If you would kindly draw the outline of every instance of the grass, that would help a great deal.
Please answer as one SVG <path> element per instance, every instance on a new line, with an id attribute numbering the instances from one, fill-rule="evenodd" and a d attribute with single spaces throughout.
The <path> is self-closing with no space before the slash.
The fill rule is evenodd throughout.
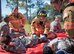
<path id="1" fill-rule="evenodd" d="M 31 31 L 30 24 L 27 22 L 26 22 L 24 27 L 26 32 L 26 33 L 30 33 Z"/>

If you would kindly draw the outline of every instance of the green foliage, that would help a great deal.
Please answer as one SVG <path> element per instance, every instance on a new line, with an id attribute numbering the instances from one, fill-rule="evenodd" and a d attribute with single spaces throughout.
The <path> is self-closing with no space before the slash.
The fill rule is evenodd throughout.
<path id="1" fill-rule="evenodd" d="M 35 17 L 37 15 L 37 11 L 42 8 L 46 10 L 47 12 L 48 19 L 49 18 L 54 18 L 54 16 L 60 14 L 58 12 L 54 11 L 53 7 L 50 3 L 50 6 L 48 3 L 44 3 L 44 1 L 42 0 L 34 0 L 36 1 L 32 0 L 6 0 L 8 5 L 8 8 L 9 6 L 12 10 L 15 6 L 17 6 L 21 9 L 23 9 L 27 12 L 23 14 L 25 15 L 23 16 L 27 16 L 28 19 L 31 18 Z M 35 8 L 36 10 L 33 12 L 32 12 Z"/>
<path id="2" fill-rule="evenodd" d="M 24 27 L 24 28 L 26 32 L 26 33 L 30 33 L 31 31 L 31 23 L 30 25 L 28 20 L 27 19 Z"/>

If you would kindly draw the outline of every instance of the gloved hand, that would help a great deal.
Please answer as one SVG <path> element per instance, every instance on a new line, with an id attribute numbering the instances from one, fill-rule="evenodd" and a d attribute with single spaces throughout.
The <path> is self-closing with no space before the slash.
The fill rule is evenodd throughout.
<path id="1" fill-rule="evenodd" d="M 41 42 L 43 42 L 47 40 L 47 34 L 40 35 L 40 38 L 39 38 Z"/>

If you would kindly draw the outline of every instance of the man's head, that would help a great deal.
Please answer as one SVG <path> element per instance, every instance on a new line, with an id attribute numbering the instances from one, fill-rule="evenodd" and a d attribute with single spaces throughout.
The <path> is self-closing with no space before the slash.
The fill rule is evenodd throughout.
<path id="1" fill-rule="evenodd" d="M 55 21 L 60 22 L 60 18 L 61 17 L 57 16 L 55 17 Z"/>
<path id="2" fill-rule="evenodd" d="M 73 53 L 74 54 L 74 44 L 71 44 L 71 45 L 67 47 L 66 51 L 69 53 Z"/>
<path id="3" fill-rule="evenodd" d="M 51 4 L 53 5 L 54 9 L 54 10 L 59 11 L 61 6 L 62 6 L 62 4 L 63 0 L 51 0 Z"/>
<path id="4" fill-rule="evenodd" d="M 51 4 L 53 5 L 55 11 L 56 9 L 58 11 L 60 8 L 59 4 L 58 6 L 58 1 L 55 0 L 51 0 Z"/>
<path id="5" fill-rule="evenodd" d="M 66 4 L 70 1 L 68 0 L 50 0 L 51 3 L 54 9 L 54 10 L 62 12 L 65 5 Z"/>
<path id="6" fill-rule="evenodd" d="M 43 54 L 54 54 L 54 51 L 48 46 L 46 47 L 44 47 L 43 52 Z"/>
<path id="7" fill-rule="evenodd" d="M 0 40 L 2 44 L 4 44 L 8 45 L 11 41 L 11 37 L 8 35 L 4 36 L 6 35 L 3 34 Z"/>
<path id="8" fill-rule="evenodd" d="M 63 16 L 64 24 L 64 28 L 69 36 L 72 37 L 74 36 L 74 3 L 71 3 L 67 4 L 63 12 Z"/>
<path id="9" fill-rule="evenodd" d="M 38 11 L 38 17 L 42 20 L 46 18 L 47 16 L 47 15 L 46 11 L 41 9 L 41 10 Z"/>
<path id="10" fill-rule="evenodd" d="M 18 7 L 16 7 L 13 9 L 13 13 L 16 14 L 18 13 Z"/>

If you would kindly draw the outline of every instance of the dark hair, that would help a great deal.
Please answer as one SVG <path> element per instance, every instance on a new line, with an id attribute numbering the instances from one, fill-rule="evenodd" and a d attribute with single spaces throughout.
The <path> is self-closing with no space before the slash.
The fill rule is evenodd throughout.
<path id="1" fill-rule="evenodd" d="M 60 50 L 55 53 L 57 54 L 65 54 L 65 52 L 61 50 Z"/>
<path id="2" fill-rule="evenodd" d="M 74 2 L 71 2 L 67 4 L 64 9 L 71 6 L 74 6 Z"/>
<path id="3" fill-rule="evenodd" d="M 9 18 L 8 14 L 4 19 L 4 20 L 7 24 L 9 22 L 8 18 Z"/>
<path id="4" fill-rule="evenodd" d="M 47 46 L 43 48 L 43 54 L 53 54 L 55 52 L 48 46 Z"/>
<path id="5" fill-rule="evenodd" d="M 73 45 L 68 46 L 66 50 L 68 53 L 74 53 L 74 44 L 71 44 Z"/>
<path id="6" fill-rule="evenodd" d="M 65 8 L 70 6 L 74 6 L 74 2 L 72 2 L 68 3 L 65 7 Z"/>
<path id="7" fill-rule="evenodd" d="M 52 0 L 49 2 L 53 3 L 57 3 L 60 2 L 58 1 L 63 2 L 63 0 Z"/>
<path id="8" fill-rule="evenodd" d="M 8 45 L 10 42 L 11 41 L 11 37 L 8 35 L 4 36 L 2 36 L 1 43 Z"/>

